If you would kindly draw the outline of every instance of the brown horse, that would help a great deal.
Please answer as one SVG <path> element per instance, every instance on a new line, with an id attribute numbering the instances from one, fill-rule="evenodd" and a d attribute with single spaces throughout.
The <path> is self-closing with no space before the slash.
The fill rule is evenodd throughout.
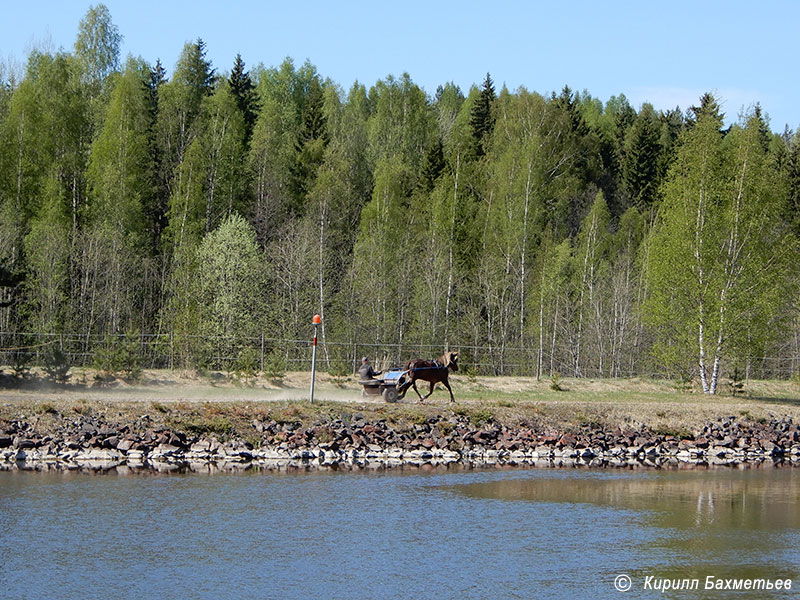
<path id="1" fill-rule="evenodd" d="M 436 361 L 417 359 L 410 360 L 405 366 L 406 371 L 398 388 L 399 397 L 403 398 L 409 387 L 413 387 L 422 402 L 432 394 L 436 383 L 441 383 L 449 390 L 451 403 L 455 401 L 448 380 L 448 376 L 450 369 L 455 373 L 458 369 L 458 352 L 448 351 Z M 416 385 L 416 380 L 423 380 L 430 383 L 430 391 L 424 398 L 419 392 Z"/>

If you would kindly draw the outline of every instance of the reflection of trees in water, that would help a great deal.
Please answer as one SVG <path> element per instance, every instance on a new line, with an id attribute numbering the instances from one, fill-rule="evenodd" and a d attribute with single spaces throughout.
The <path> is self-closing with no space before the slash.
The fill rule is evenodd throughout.
<path id="1" fill-rule="evenodd" d="M 695 525 L 700 526 L 704 521 L 713 522 L 714 510 L 714 495 L 712 490 L 707 492 L 702 492 L 698 495 Z M 704 508 L 704 503 L 705 505 L 705 511 Z"/>
<path id="2" fill-rule="evenodd" d="M 648 512 L 656 526 L 683 530 L 698 528 L 749 530 L 775 530 L 800 528 L 800 469 L 767 467 L 742 471 L 710 470 L 648 473 L 607 477 L 603 476 L 543 477 L 532 479 L 516 479 L 456 487 L 458 491 L 473 497 L 541 502 L 572 503 L 589 503 Z"/>

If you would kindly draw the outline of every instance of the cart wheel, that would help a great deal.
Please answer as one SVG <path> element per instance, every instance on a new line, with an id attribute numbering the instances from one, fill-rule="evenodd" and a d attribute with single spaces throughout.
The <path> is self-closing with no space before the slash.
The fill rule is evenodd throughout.
<path id="1" fill-rule="evenodd" d="M 387 387 L 383 389 L 382 395 L 385 401 L 389 403 L 393 403 L 397 402 L 398 398 L 398 393 L 396 388 L 392 386 L 393 387 Z"/>

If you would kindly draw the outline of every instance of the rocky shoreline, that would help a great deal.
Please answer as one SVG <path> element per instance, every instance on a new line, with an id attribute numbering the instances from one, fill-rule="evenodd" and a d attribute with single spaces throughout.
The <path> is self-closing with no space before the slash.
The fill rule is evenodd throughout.
<path id="1" fill-rule="evenodd" d="M 687 465 L 724 465 L 774 463 L 800 465 L 800 427 L 787 417 L 756 421 L 728 416 L 706 424 L 695 434 L 658 433 L 642 425 L 636 428 L 609 428 L 593 423 L 569 427 L 563 432 L 523 425 L 508 426 L 491 420 L 476 425 L 467 415 L 437 415 L 407 427 L 396 427 L 385 420 L 369 420 L 359 414 L 306 426 L 298 422 L 277 422 L 271 419 L 251 420 L 252 435 L 222 435 L 158 426 L 147 414 L 128 424 L 111 423 L 99 415 L 77 415 L 59 418 L 45 429 L 27 419 L 0 421 L 0 470 L 83 470 L 134 469 L 213 471 L 258 468 L 267 470 L 392 468 L 401 466 L 446 465 L 473 467 L 497 465 L 551 467 L 593 466 L 600 467 L 665 467 Z"/>

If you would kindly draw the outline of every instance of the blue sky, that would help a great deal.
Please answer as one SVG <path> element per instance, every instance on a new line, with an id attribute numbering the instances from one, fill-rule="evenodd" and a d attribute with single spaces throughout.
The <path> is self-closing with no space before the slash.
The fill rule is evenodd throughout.
<path id="1" fill-rule="evenodd" d="M 229 70 L 238 51 L 248 65 L 276 66 L 288 55 L 299 65 L 308 58 L 322 74 L 347 89 L 357 80 L 369 86 L 385 76 L 406 73 L 431 95 L 438 85 L 451 81 L 466 91 L 490 72 L 498 90 L 505 84 L 511 91 L 520 87 L 546 94 L 568 85 L 575 90 L 584 90 L 603 101 L 623 93 L 637 109 L 648 100 L 658 109 L 687 108 L 708 90 L 720 98 L 728 122 L 735 121 L 741 110 L 759 101 L 775 131 L 800 128 L 800 78 L 798 74 L 796 37 L 800 21 L 800 1 L 674 0 L 669 2 L 629 1 L 438 1 L 403 0 L 278 2 L 185 0 L 106 0 L 112 17 L 124 37 L 122 53 L 140 56 L 152 63 L 159 58 L 170 73 L 185 42 L 201 37 L 207 44 L 207 56 L 219 72 Z M 0 31 L 0 60 L 23 63 L 31 47 L 72 50 L 79 21 L 93 3 L 71 0 L 28 0 L 5 3 Z"/>

